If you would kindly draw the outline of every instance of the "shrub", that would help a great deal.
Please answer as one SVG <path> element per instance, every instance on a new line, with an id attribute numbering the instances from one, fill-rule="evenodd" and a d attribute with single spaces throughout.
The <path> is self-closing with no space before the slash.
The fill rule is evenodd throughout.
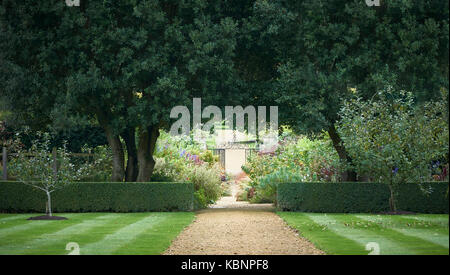
<path id="1" fill-rule="evenodd" d="M 202 191 L 202 193 L 206 199 L 207 203 L 213 203 L 219 199 L 222 193 L 222 184 L 221 180 L 219 176 L 220 172 L 220 168 L 217 164 L 210 168 L 208 165 L 203 165 L 199 166 L 193 166 L 188 170 L 187 175 L 187 180 L 193 183 L 196 191 Z"/>
<path id="2" fill-rule="evenodd" d="M 374 181 L 388 184 L 391 192 L 390 200 L 391 210 L 396 211 L 397 196 L 401 196 L 399 186 L 408 182 L 426 182 L 432 180 L 432 170 L 430 166 L 433 161 L 442 160 L 446 162 L 448 157 L 449 139 L 448 122 L 445 118 L 447 103 L 443 100 L 428 103 L 418 106 L 414 101 L 413 95 L 407 92 L 388 89 L 377 94 L 378 98 L 367 101 L 360 98 L 353 99 L 345 103 L 340 113 L 339 131 L 356 172 L 361 175 L 367 175 Z"/>
<path id="3" fill-rule="evenodd" d="M 280 169 L 274 172 L 260 178 L 259 181 L 260 183 L 256 187 L 257 196 L 256 197 L 263 201 L 271 202 L 276 203 L 277 198 L 277 188 L 279 183 L 297 182 L 303 180 L 303 176 L 299 172 L 291 170 L 285 167 L 281 167 Z M 254 201 L 259 201 L 255 199 Z"/>
<path id="4" fill-rule="evenodd" d="M 247 201 L 248 199 L 248 190 L 241 190 L 237 192 L 236 196 L 236 200 L 239 201 Z"/>
<path id="5" fill-rule="evenodd" d="M 211 151 L 207 150 L 192 137 L 186 136 L 173 136 L 161 130 L 161 135 L 158 140 L 157 149 L 154 155 L 156 161 L 152 177 L 152 181 L 165 181 L 169 182 L 182 181 L 188 181 L 194 183 L 195 192 L 196 208 L 205 208 L 210 203 L 214 203 L 221 195 L 223 191 L 221 183 L 224 174 L 218 163 L 218 156 L 214 156 Z"/>
<path id="6" fill-rule="evenodd" d="M 311 138 L 290 134 L 285 137 L 281 136 L 281 146 L 272 154 L 259 154 L 251 156 L 242 168 L 252 181 L 250 185 L 255 188 L 256 192 L 255 197 L 250 201 L 255 202 L 276 202 L 276 192 L 277 184 L 281 182 L 327 181 L 338 180 L 340 166 L 338 157 L 327 134 L 324 134 L 315 138 Z"/>
<path id="7" fill-rule="evenodd" d="M 182 181 L 193 182 L 196 193 L 195 198 L 201 201 L 196 202 L 196 206 L 202 206 L 199 208 L 205 208 L 208 204 L 213 203 L 219 199 L 223 192 L 223 188 L 221 178 L 221 167 L 217 164 L 212 164 L 204 163 L 202 164 L 188 163 L 184 160 L 176 161 L 171 161 L 164 158 L 157 158 L 154 170 L 152 177 L 152 181 L 168 181 L 166 182 Z"/>
<path id="8" fill-rule="evenodd" d="M 389 202 L 390 192 L 388 184 L 376 183 L 350 182 L 332 183 L 316 182 L 318 183 L 281 183 L 278 187 L 278 209 L 286 211 L 321 212 L 332 213 L 370 213 L 385 212 L 390 210 Z M 398 208 L 404 211 L 409 211 L 423 213 L 448 213 L 449 207 L 449 202 L 447 194 L 448 182 L 433 182 L 420 185 L 413 183 L 400 185 L 399 195 L 397 199 L 398 204 Z M 422 188 L 428 189 L 428 194 L 423 192 Z"/>
<path id="9" fill-rule="evenodd" d="M 200 189 L 194 192 L 194 208 L 197 209 L 202 209 L 207 207 L 209 203 L 207 197 L 206 197 L 204 189 Z"/>
<path id="10" fill-rule="evenodd" d="M 189 211 L 193 209 L 193 195 L 194 191 L 192 183 L 142 183 L 88 182 L 74 182 L 63 189 L 55 191 L 52 196 L 53 208 L 55 212 L 134 212 L 157 211 Z M 31 187 L 17 182 L 0 182 L 0 212 L 42 212 L 45 208 L 45 194 L 36 193 Z"/>
<path id="11" fill-rule="evenodd" d="M 80 181 L 87 182 L 103 182 L 110 181 L 112 176 L 112 152 L 109 146 L 104 145 L 102 146 L 98 146 L 92 149 L 86 146 L 82 146 L 82 153 L 93 153 L 92 159 L 88 159 L 87 170 L 87 174 L 80 179 Z"/>
<path id="12" fill-rule="evenodd" d="M 181 162 L 183 161 L 171 161 L 167 158 L 155 158 L 155 165 L 152 176 L 151 181 L 160 181 L 169 182 L 180 181 L 184 180 L 183 176 L 185 175 L 186 165 Z"/>
<path id="13" fill-rule="evenodd" d="M 219 160 L 219 156 L 214 155 L 211 150 L 206 150 L 200 154 L 200 160 L 209 164 L 212 165 L 218 162 Z"/>

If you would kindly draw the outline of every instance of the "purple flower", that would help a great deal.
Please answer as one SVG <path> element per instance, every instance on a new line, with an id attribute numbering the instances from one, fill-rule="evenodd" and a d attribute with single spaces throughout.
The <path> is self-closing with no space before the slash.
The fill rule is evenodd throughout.
<path id="1" fill-rule="evenodd" d="M 440 161 L 433 161 L 432 164 L 433 169 L 434 168 L 438 168 L 440 164 Z"/>
<path id="2" fill-rule="evenodd" d="M 399 167 L 396 167 L 391 171 L 395 174 L 397 174 L 399 169 L 397 168 Z"/>

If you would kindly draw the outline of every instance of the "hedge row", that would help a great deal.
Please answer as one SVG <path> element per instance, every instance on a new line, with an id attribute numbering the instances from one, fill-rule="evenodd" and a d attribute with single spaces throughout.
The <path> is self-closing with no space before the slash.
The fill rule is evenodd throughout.
<path id="1" fill-rule="evenodd" d="M 330 183 L 328 182 L 318 182 L 314 183 L 283 183 L 278 186 L 277 200 L 279 210 L 288 211 L 340 213 L 374 213 L 390 211 L 389 204 L 390 192 L 387 184 L 375 183 L 351 182 Z M 449 201 L 447 193 L 448 187 L 448 182 L 432 182 L 422 184 L 423 188 L 431 190 L 430 194 L 426 195 L 418 184 L 404 184 L 397 190 L 397 206 L 398 210 L 415 212 L 420 213 L 449 213 Z"/>
<path id="2" fill-rule="evenodd" d="M 189 211 L 193 209 L 193 198 L 194 186 L 190 183 L 118 183 L 104 182 L 92 183 L 78 182 L 69 185 L 63 189 L 58 190 L 52 193 L 52 208 L 53 212 L 133 212 L 156 211 Z M 45 212 L 46 206 L 46 194 L 42 191 L 32 187 L 16 182 L 0 182 L 0 212 L 11 212 L 15 213 L 26 212 Z"/>

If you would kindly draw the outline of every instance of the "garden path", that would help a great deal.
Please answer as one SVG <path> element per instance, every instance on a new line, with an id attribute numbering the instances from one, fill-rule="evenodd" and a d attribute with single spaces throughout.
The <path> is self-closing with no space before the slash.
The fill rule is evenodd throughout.
<path id="1" fill-rule="evenodd" d="M 275 212 L 275 208 L 270 204 L 250 204 L 246 202 L 236 201 L 236 194 L 239 189 L 239 183 L 231 183 L 232 196 L 224 197 L 208 209 L 197 211 L 195 221 L 184 230 L 172 243 L 164 254 L 169 255 L 275 255 L 325 254 L 307 240 L 301 237 L 282 220 Z"/>

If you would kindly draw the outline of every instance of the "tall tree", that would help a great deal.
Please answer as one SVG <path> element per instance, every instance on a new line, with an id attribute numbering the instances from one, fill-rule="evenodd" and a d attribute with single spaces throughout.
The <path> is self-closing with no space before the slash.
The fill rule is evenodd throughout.
<path id="1" fill-rule="evenodd" d="M 43 113 L 38 122 L 43 124 L 48 123 L 49 109 L 64 106 L 66 110 L 96 118 L 103 128 L 113 152 L 113 181 L 149 181 L 154 166 L 153 153 L 160 127 L 168 127 L 171 108 L 177 105 L 192 105 L 192 97 L 202 97 L 204 104 L 225 100 L 237 93 L 232 60 L 236 43 L 237 26 L 233 19 L 226 15 L 230 7 L 215 1 L 147 1 L 143 0 L 105 1 L 95 1 L 81 0 L 81 7 L 67 7 L 63 1 L 48 1 L 37 4 L 33 1 L 15 1 L 3 0 L 0 7 L 1 49 L 0 79 L 6 84 L 2 91 L 21 115 Z M 128 164 L 124 163 L 124 149 L 120 138 L 124 140 L 128 155 Z"/>
<path id="2" fill-rule="evenodd" d="M 368 7 L 364 1 L 356 0 L 349 1 L 345 0 L 326 1 L 308 0 L 299 1 L 289 0 L 268 1 L 260 0 L 254 3 L 252 15 L 245 22 L 242 31 L 243 50 L 239 54 L 244 65 L 241 75 L 256 86 L 272 91 L 262 96 L 255 92 L 254 98 L 263 99 L 267 102 L 276 102 L 281 106 L 280 117 L 283 123 L 291 124 L 300 132 L 307 133 L 327 130 L 342 161 L 352 162 L 335 127 L 343 100 L 349 97 L 356 89 L 362 92 L 365 98 L 370 98 L 379 90 L 389 85 L 397 90 L 407 90 L 413 93 L 417 102 L 439 97 L 441 87 L 448 88 L 449 13 L 448 2 L 436 0 L 406 1 L 382 1 L 380 7 Z M 343 174 L 343 180 L 356 180 L 356 174 L 351 171 Z"/>
<path id="3" fill-rule="evenodd" d="M 288 0 L 208 1 L 204 0 L 180 1 L 163 0 L 81 1 L 81 7 L 69 7 L 59 0 L 41 2 L 0 0 L 0 80 L 3 84 L 0 94 L 14 110 L 14 115 L 38 128 L 51 123 L 58 110 L 65 114 L 77 113 L 97 120 L 104 130 L 114 154 L 113 180 L 144 181 L 149 179 L 154 163 L 152 155 L 159 128 L 168 126 L 170 109 L 177 105 L 191 105 L 192 97 L 202 97 L 203 104 L 229 105 L 280 105 L 280 119 L 305 133 L 327 130 L 342 161 L 351 161 L 334 126 L 343 100 L 356 88 L 367 98 L 386 85 L 411 91 L 419 101 L 435 98 L 441 87 L 448 88 L 448 3 L 440 0 L 402 1 L 382 1 L 381 7 L 369 7 L 361 0 L 344 1 Z M 128 163 L 124 163 L 124 149 L 121 140 L 125 141 Z M 344 178 L 355 179 L 355 173 L 347 173 Z"/>

